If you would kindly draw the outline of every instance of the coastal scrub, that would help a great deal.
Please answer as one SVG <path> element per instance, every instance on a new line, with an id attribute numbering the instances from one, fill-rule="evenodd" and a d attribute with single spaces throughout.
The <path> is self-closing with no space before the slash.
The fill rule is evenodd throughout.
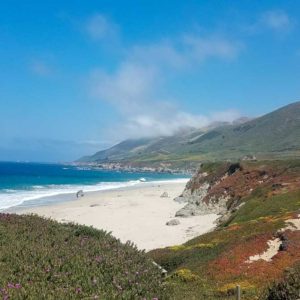
<path id="1" fill-rule="evenodd" d="M 162 298 L 163 290 L 161 272 L 146 255 L 143 251 L 139 251 L 132 243 L 123 244 L 109 233 L 89 227 L 72 224 L 60 224 L 54 221 L 30 215 L 0 214 L 0 299 L 145 299 Z"/>

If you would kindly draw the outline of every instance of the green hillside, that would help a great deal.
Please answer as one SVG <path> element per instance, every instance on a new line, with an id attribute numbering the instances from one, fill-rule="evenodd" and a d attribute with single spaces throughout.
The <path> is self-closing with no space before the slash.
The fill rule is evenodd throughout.
<path id="1" fill-rule="evenodd" d="M 273 158 L 300 157 L 300 102 L 296 102 L 258 118 L 246 122 L 241 124 L 233 125 L 223 124 L 220 126 L 200 130 L 192 129 L 181 132 L 173 136 L 132 140 L 127 140 L 120 143 L 107 150 L 100 151 L 93 155 L 82 158 L 78 161 L 85 162 L 127 162 L 135 164 L 152 164 L 158 162 L 168 162 L 176 165 L 188 162 L 193 162 L 209 160 L 238 159 L 246 155 L 255 155 L 258 159 Z"/>

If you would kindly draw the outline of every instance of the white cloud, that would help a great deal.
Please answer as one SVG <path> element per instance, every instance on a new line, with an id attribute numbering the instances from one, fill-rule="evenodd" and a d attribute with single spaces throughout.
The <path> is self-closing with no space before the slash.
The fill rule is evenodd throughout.
<path id="1" fill-rule="evenodd" d="M 34 60 L 30 65 L 30 70 L 34 73 L 39 76 L 46 77 L 52 74 L 53 72 L 53 70 L 49 64 L 41 60 Z"/>
<path id="2" fill-rule="evenodd" d="M 143 45 L 136 45 L 132 47 L 129 52 L 129 59 L 134 61 L 138 61 L 146 65 L 158 65 L 161 67 L 165 67 L 180 68 L 184 66 L 188 63 L 188 58 L 185 53 L 176 48 L 173 42 L 167 41 L 163 41 L 158 43 Z"/>
<path id="3" fill-rule="evenodd" d="M 95 97 L 108 102 L 120 113 L 122 120 L 122 124 L 118 124 L 109 132 L 109 136 L 114 139 L 119 138 L 129 138 L 168 135 L 173 134 L 181 129 L 189 127 L 200 128 L 217 121 L 225 121 L 230 122 L 240 117 L 239 112 L 232 110 L 213 113 L 207 116 L 194 114 L 182 111 L 173 104 L 175 101 L 163 98 L 160 88 L 161 83 L 160 72 L 157 68 L 149 68 L 136 64 L 132 64 L 128 62 L 121 65 L 115 73 L 109 74 L 98 71 L 93 73 L 92 78 L 92 92 Z"/>
<path id="4" fill-rule="evenodd" d="M 223 38 L 214 36 L 210 37 L 205 37 L 194 35 L 186 35 L 184 38 L 184 43 L 187 48 L 187 52 L 191 54 L 194 59 L 201 62 L 209 58 L 233 59 L 238 55 L 241 49 L 241 43 L 240 43 Z"/>
<path id="5" fill-rule="evenodd" d="M 118 26 L 111 21 L 105 16 L 101 14 L 94 14 L 87 20 L 85 26 L 85 30 L 90 37 L 95 40 L 110 39 L 114 39 L 117 37 L 118 33 Z"/>
<path id="6" fill-rule="evenodd" d="M 161 68 L 169 67 L 170 68 L 178 69 L 204 62 L 209 58 L 230 59 L 236 58 L 242 49 L 242 43 L 228 39 L 224 37 L 216 36 L 202 36 L 195 34 L 186 34 L 173 41 L 164 41 L 152 44 L 142 45 L 136 45 L 129 49 L 128 60 L 137 61 L 145 65 L 155 65 Z"/>
<path id="7" fill-rule="evenodd" d="M 270 10 L 264 12 L 258 17 L 256 22 L 255 22 L 251 25 L 246 28 L 248 33 L 256 34 L 267 30 L 272 31 L 278 33 L 286 32 L 292 29 L 295 24 L 295 22 L 289 14 L 282 10 Z"/>
<path id="8" fill-rule="evenodd" d="M 207 115 L 198 115 L 189 113 L 174 109 L 173 111 L 162 110 L 157 114 L 138 114 L 128 117 L 123 124 L 118 126 L 110 131 L 110 135 L 116 133 L 118 137 L 127 138 L 162 136 L 168 136 L 187 128 L 203 128 L 215 122 L 231 122 L 237 119 L 240 115 L 238 112 L 229 110 L 229 111 L 218 112 Z M 219 115 L 222 118 L 215 118 Z"/>
<path id="9" fill-rule="evenodd" d="M 116 134 L 120 138 L 166 135 L 170 135 L 183 128 L 190 127 L 202 127 L 216 121 L 232 121 L 240 116 L 235 112 L 229 111 L 212 114 L 208 116 L 184 112 L 175 105 L 177 101 L 164 91 L 165 84 L 176 74 L 182 75 L 182 72 L 190 71 L 194 68 L 198 68 L 209 59 L 216 59 L 226 60 L 236 58 L 241 49 L 241 43 L 215 35 L 207 36 L 201 36 L 194 34 L 184 34 L 173 40 L 165 39 L 159 42 L 144 45 L 137 44 L 125 49 L 125 56 L 112 73 L 101 69 L 92 70 L 90 80 L 90 93 L 99 100 L 109 102 L 119 114 L 122 120 L 122 124 L 118 124 L 108 134 L 115 139 Z M 102 38 L 106 36 L 109 27 L 105 18 L 100 14 L 89 21 L 89 30 L 93 38 Z"/>
<path id="10" fill-rule="evenodd" d="M 261 17 L 260 23 L 271 29 L 276 30 L 283 30 L 290 29 L 293 23 L 291 19 L 287 13 L 281 10 L 272 10 L 264 13 Z"/>
<path id="11" fill-rule="evenodd" d="M 110 103 L 120 110 L 125 111 L 129 110 L 130 111 L 136 110 L 147 100 L 149 100 L 153 92 L 153 88 L 157 82 L 156 71 L 154 68 L 142 66 L 136 63 L 125 62 L 121 64 L 115 73 L 111 74 L 98 70 L 94 71 L 92 75 L 92 80 L 91 91 L 93 95 L 100 99 Z"/>
<path id="12" fill-rule="evenodd" d="M 190 114 L 186 113 L 182 113 L 178 111 L 174 112 L 161 111 L 159 115 L 137 115 L 130 118 L 125 124 L 126 131 L 127 131 L 133 136 L 163 136 L 170 135 L 174 133 L 182 128 L 191 127 L 198 127 L 206 124 L 206 120 L 198 116 L 194 116 Z"/>
<path id="13" fill-rule="evenodd" d="M 125 131 L 132 137 L 151 136 L 167 136 L 175 133 L 181 129 L 189 127 L 197 128 L 198 127 L 202 127 L 208 125 L 208 119 L 203 116 L 194 115 L 187 113 L 178 111 L 171 111 L 173 112 L 159 110 L 161 111 L 157 114 L 143 114 L 131 116 L 125 123 L 124 127 Z"/>

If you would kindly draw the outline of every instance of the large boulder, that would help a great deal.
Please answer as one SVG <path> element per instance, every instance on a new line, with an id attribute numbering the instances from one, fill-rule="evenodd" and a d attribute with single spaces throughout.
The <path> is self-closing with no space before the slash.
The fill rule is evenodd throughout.
<path id="1" fill-rule="evenodd" d="M 173 219 L 169 221 L 166 223 L 166 225 L 171 226 L 179 225 L 180 223 L 181 222 L 177 219 Z"/>
<path id="2" fill-rule="evenodd" d="M 169 196 L 167 192 L 163 192 L 161 196 L 159 197 L 164 198 L 168 198 Z"/>

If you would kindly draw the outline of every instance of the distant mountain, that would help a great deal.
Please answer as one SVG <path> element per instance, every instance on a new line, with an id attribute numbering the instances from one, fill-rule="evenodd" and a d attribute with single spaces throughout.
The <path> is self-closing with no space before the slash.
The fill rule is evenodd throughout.
<path id="1" fill-rule="evenodd" d="M 238 159 L 248 155 L 257 156 L 257 158 L 267 158 L 300 157 L 300 102 L 295 102 L 263 116 L 251 120 L 242 118 L 231 124 L 226 123 L 216 124 L 207 128 L 201 129 L 190 129 L 168 137 L 147 138 L 132 140 L 126 140 L 108 149 L 100 151 L 91 156 L 87 156 L 77 160 L 80 162 L 122 162 L 138 164 L 145 164 L 161 162 L 177 163 L 211 160 Z"/>

